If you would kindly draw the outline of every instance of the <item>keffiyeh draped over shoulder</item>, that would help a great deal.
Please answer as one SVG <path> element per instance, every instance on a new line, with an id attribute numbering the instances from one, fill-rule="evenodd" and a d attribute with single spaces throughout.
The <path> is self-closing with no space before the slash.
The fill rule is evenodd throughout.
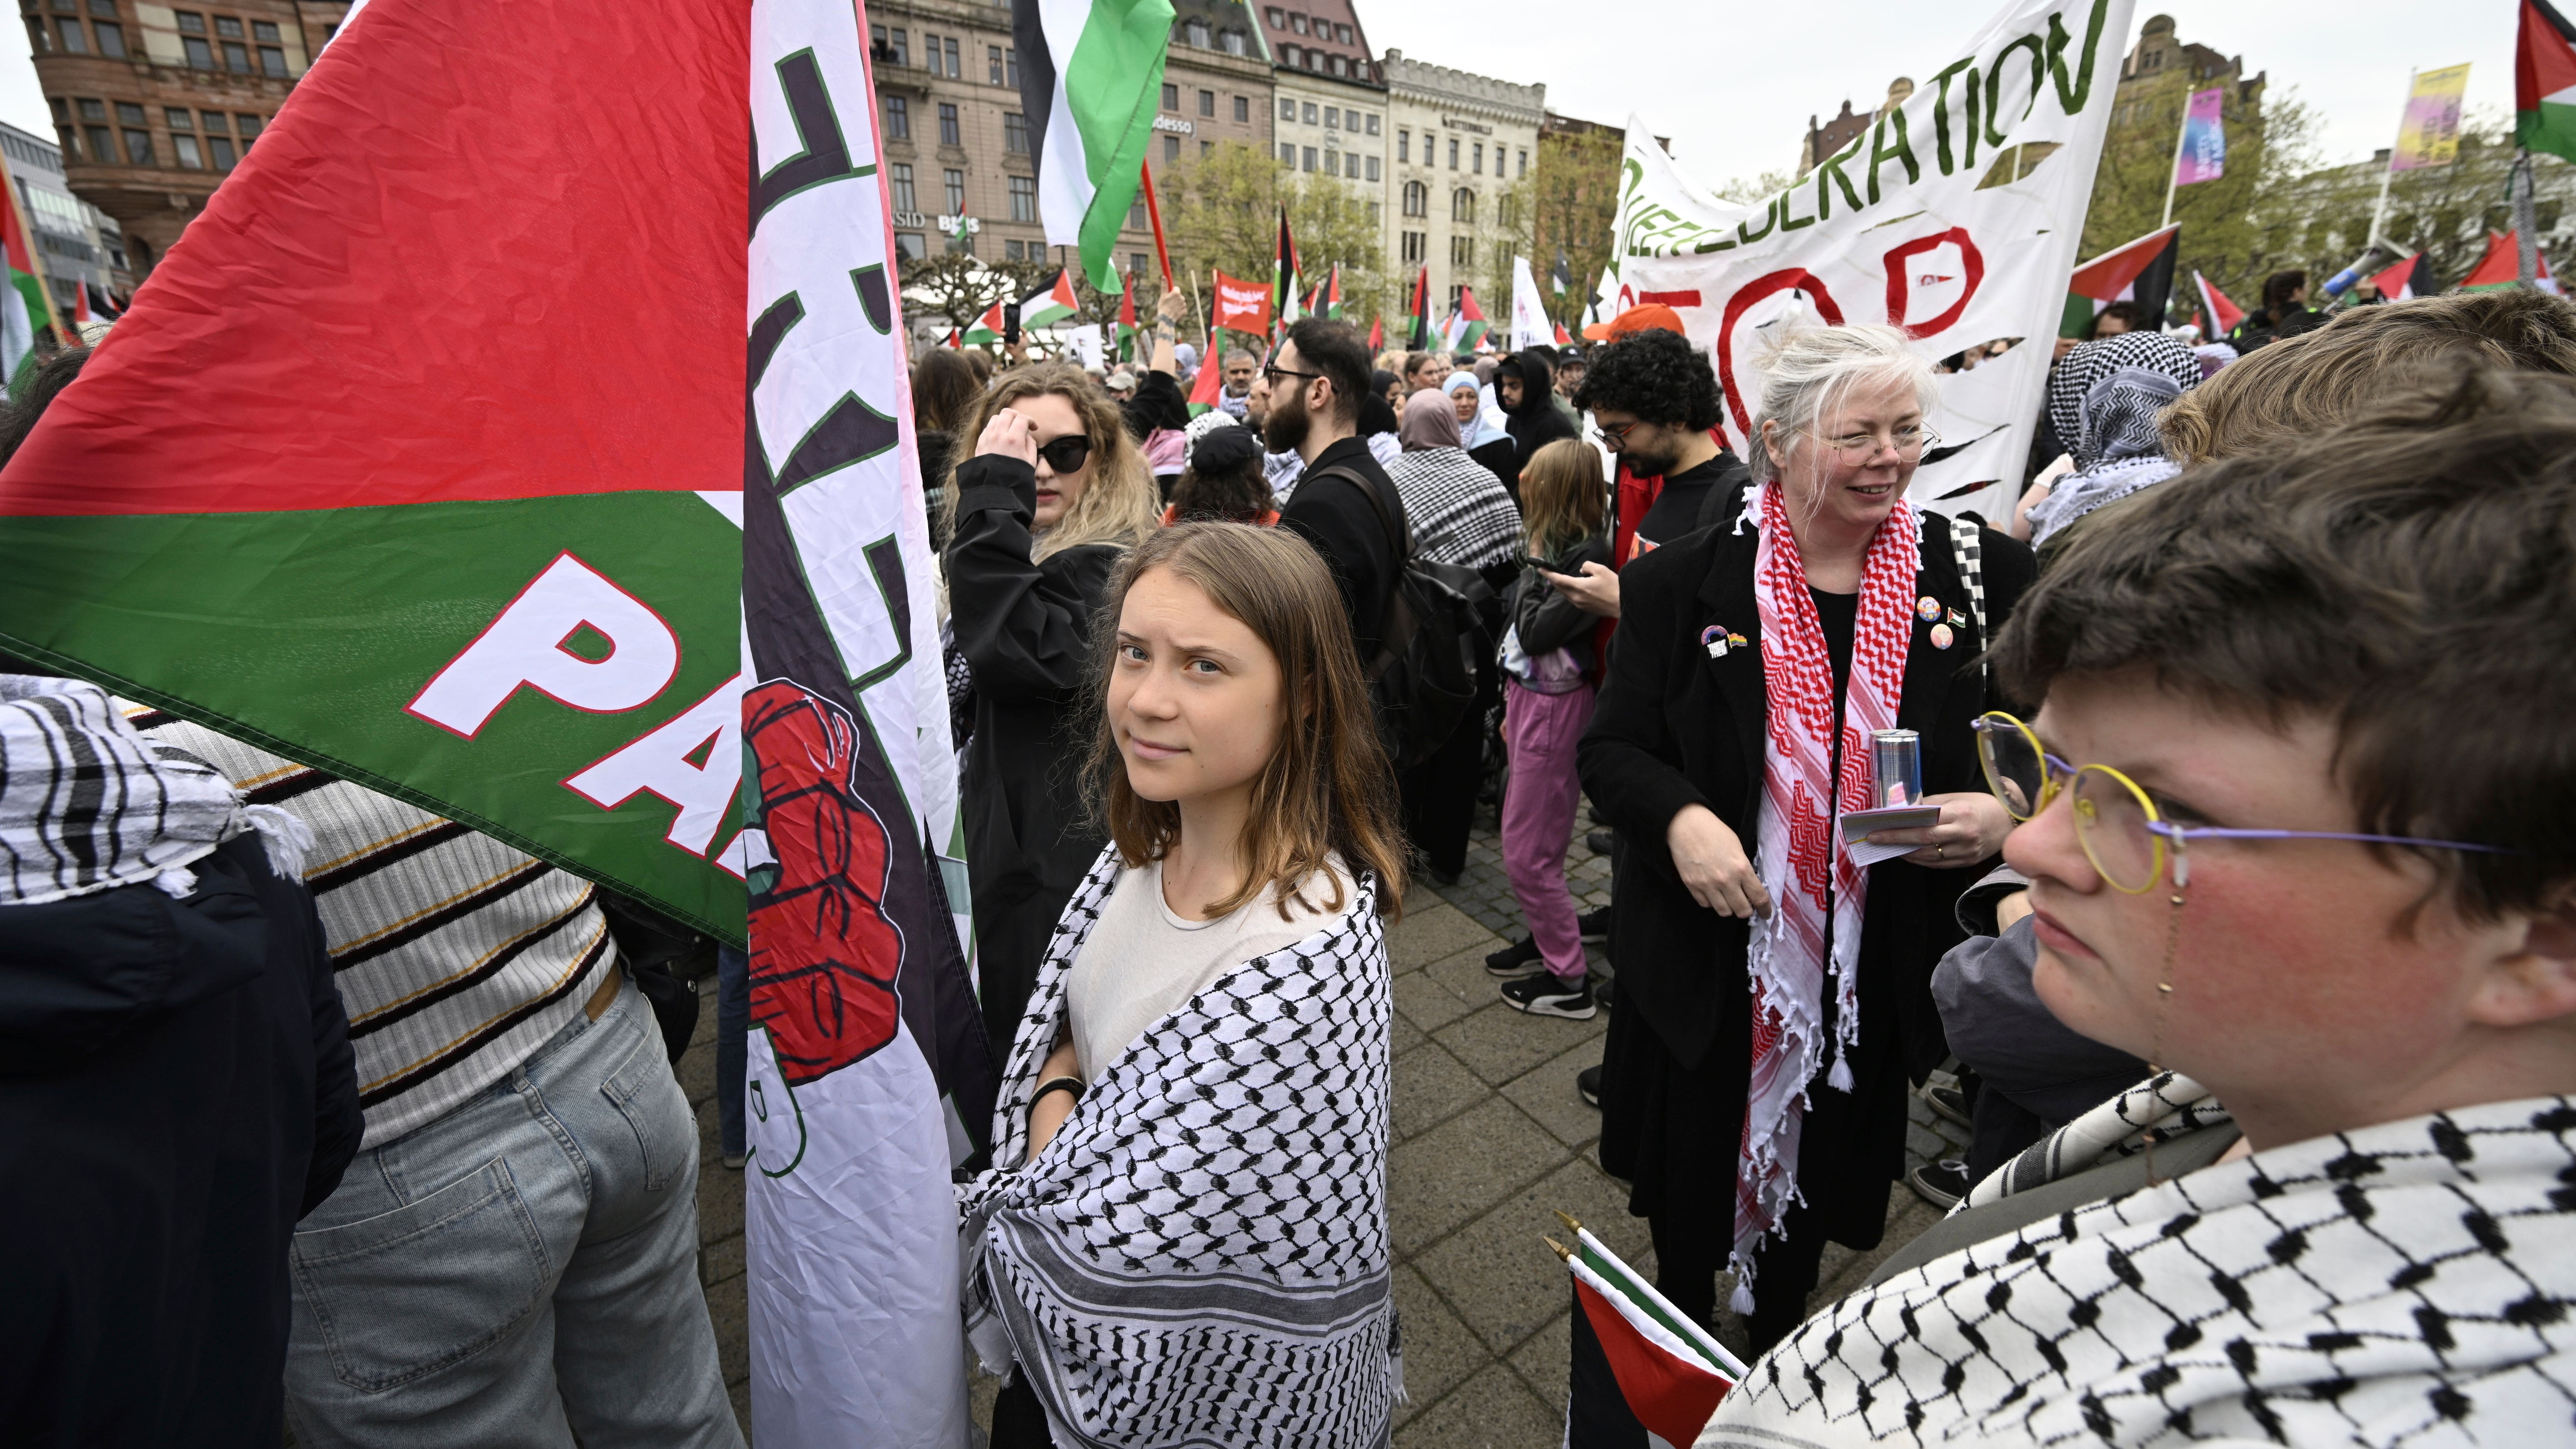
<path id="1" fill-rule="evenodd" d="M 2067 442 L 2078 471 L 2057 482 L 2049 497 L 2029 511 L 2038 543 L 2088 512 L 2175 475 L 2179 470 L 2162 452 L 2158 416 L 2185 391 L 2196 388 L 2204 376 L 2199 359 L 2177 339 L 2157 332 L 2132 332 L 2075 347 L 2052 373 L 2047 390 L 2051 422 Z"/>
<path id="2" fill-rule="evenodd" d="M 2576 1390 L 2576 1103 L 2556 1097 L 2474 1106 L 2284 1145 L 2076 1209 L 1940 1258 L 1841 1300 L 1774 1349 L 1726 1400 L 1698 1444 L 1770 1448 L 1889 1444 L 2177 1446 L 2204 1440 L 2346 1446 L 2509 1446 L 2567 1442 Z"/>
<path id="3" fill-rule="evenodd" d="M 1100 1069 L 1070 1117 L 1034 1163 L 988 1171 L 959 1190 L 969 1333 L 989 1368 L 1018 1362 L 1045 1408 L 1059 1449 L 1217 1445 L 1384 1446 L 1401 1382 L 1384 1193 L 1392 1006 L 1373 878 L 1361 875 L 1349 911 L 1303 942 L 1228 970 Z M 1065 1022 L 1067 975 L 1119 875 L 1113 847 L 1073 896 L 1044 961 L 1000 1091 L 993 1161 L 1023 1164 L 1036 1074 Z"/>

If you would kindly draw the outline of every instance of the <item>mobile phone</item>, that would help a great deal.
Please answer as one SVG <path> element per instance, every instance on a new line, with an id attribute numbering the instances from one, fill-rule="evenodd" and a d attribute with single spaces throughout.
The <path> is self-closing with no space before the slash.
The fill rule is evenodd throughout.
<path id="1" fill-rule="evenodd" d="M 1005 346 L 1019 342 L 1021 336 L 1021 308 L 1018 302 L 1004 303 L 1002 316 L 1003 324 L 1002 340 Z"/>

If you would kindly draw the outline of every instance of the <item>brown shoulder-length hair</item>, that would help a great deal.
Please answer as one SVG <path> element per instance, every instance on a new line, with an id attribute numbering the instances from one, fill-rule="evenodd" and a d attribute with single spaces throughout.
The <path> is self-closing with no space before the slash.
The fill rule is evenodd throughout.
<path id="1" fill-rule="evenodd" d="M 1141 451 L 1127 433 L 1118 407 L 1080 369 L 1064 363 L 1043 363 L 1011 370 L 981 396 L 952 433 L 951 464 L 941 504 L 946 535 L 953 538 L 958 497 L 955 472 L 974 455 L 975 444 L 994 415 L 1014 403 L 1049 393 L 1065 398 L 1082 422 L 1092 444 L 1084 492 L 1057 523 L 1036 537 L 1032 553 L 1038 561 L 1076 545 L 1106 543 L 1128 546 L 1138 542 L 1158 526 L 1160 493 Z"/>
<path id="2" fill-rule="evenodd" d="M 1520 497 L 1528 546 L 1537 556 L 1550 557 L 1603 531 L 1607 491 L 1601 454 L 1591 443 L 1580 439 L 1558 439 L 1539 448 L 1520 472 Z"/>
<path id="3" fill-rule="evenodd" d="M 1180 831 L 1177 804 L 1144 800 L 1131 789 L 1105 701 L 1117 644 L 1116 623 L 1129 589 L 1145 572 L 1161 567 L 1202 590 L 1218 609 L 1246 625 L 1268 647 L 1282 672 L 1280 746 L 1255 778 L 1243 852 L 1250 867 L 1242 890 L 1212 907 L 1230 913 L 1263 891 L 1277 890 L 1282 920 L 1289 919 L 1288 895 L 1338 851 L 1347 867 L 1376 875 L 1379 911 L 1389 922 L 1400 918 L 1407 853 L 1391 788 L 1393 772 L 1380 742 L 1339 594 L 1324 564 L 1309 545 L 1289 532 L 1234 523 L 1200 522 L 1160 530 L 1127 555 L 1111 582 L 1100 619 L 1093 629 L 1095 732 L 1086 772 L 1090 801 L 1128 869 L 1164 858 Z M 1337 882 L 1326 911 L 1344 907 Z"/>

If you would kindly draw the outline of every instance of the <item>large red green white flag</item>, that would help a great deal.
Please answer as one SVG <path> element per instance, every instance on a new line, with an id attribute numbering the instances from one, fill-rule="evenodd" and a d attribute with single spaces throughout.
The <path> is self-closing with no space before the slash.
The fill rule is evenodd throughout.
<path id="1" fill-rule="evenodd" d="M 2521 0 L 2516 63 L 2516 140 L 2520 146 L 2576 161 L 2576 28 L 2547 0 Z"/>
<path id="2" fill-rule="evenodd" d="M 321 55 L 251 153 L 143 285 L 131 310 L 0 475 L 0 643 L 165 709 L 463 821 L 734 941 L 743 939 L 744 885 L 724 855 L 737 836 L 742 393 L 722 380 L 744 357 L 745 6 L 647 0 L 513 7 L 491 0 L 374 0 Z M 566 145 L 570 136 L 620 137 L 614 146 Z"/>

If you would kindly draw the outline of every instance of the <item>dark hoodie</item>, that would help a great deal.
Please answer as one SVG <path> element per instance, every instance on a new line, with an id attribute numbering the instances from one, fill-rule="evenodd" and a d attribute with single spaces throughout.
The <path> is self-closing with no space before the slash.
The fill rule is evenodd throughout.
<path id="1" fill-rule="evenodd" d="M 1506 429 L 1514 444 L 1510 472 L 1502 479 L 1516 501 L 1519 474 L 1539 448 L 1550 442 L 1578 436 L 1578 430 L 1552 403 L 1553 368 L 1543 355 L 1535 350 L 1525 350 L 1502 359 L 1494 369 L 1497 403 L 1502 399 L 1501 381 L 1507 377 L 1518 377 L 1522 384 L 1520 405 L 1504 406 Z"/>
<path id="2" fill-rule="evenodd" d="M 34 904 L 0 904 L 0 1345 L 0 1444 L 275 1447 L 282 1438 L 282 1371 L 289 1324 L 288 1250 L 295 1222 L 335 1188 L 364 1130 L 346 1025 L 310 892 L 272 869 L 257 833 L 242 834 L 189 863 L 194 888 L 176 899 L 154 883 L 127 885 Z"/>

